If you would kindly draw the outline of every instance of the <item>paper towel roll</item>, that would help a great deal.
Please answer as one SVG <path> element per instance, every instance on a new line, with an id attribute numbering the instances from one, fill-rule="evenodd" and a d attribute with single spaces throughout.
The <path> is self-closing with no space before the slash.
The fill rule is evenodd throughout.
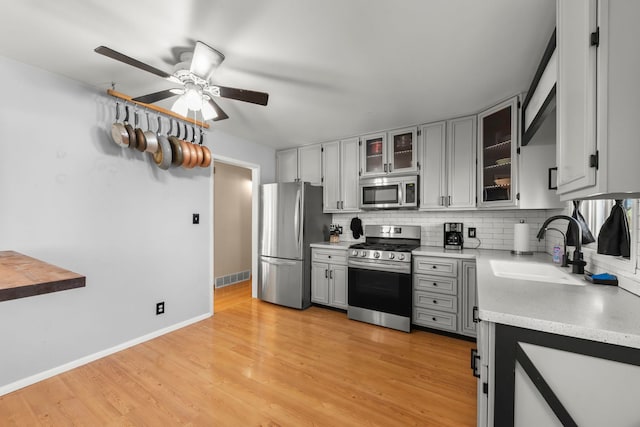
<path id="1" fill-rule="evenodd" d="M 529 224 L 525 223 L 515 223 L 514 226 L 514 243 L 513 252 L 517 254 L 522 254 L 531 252 L 529 246 L 530 242 L 529 237 Z"/>

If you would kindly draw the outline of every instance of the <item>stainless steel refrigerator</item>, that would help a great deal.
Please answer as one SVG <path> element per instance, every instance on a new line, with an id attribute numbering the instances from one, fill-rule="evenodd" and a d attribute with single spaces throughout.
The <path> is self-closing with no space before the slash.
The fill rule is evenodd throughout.
<path id="1" fill-rule="evenodd" d="M 259 277 L 258 297 L 265 301 L 303 310 L 311 305 L 311 262 L 310 243 L 328 240 L 331 215 L 323 213 L 322 200 L 322 187 L 313 186 L 305 182 L 267 184 L 260 186 L 259 263 L 258 273 Z"/>

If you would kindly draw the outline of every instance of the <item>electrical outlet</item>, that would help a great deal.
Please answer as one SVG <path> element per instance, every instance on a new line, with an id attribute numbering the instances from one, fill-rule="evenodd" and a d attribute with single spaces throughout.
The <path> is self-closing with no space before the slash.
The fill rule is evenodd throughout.
<path id="1" fill-rule="evenodd" d="M 199 215 L 198 213 L 194 213 L 193 216 L 193 224 L 199 224 Z"/>
<path id="2" fill-rule="evenodd" d="M 156 315 L 159 315 L 164 314 L 165 310 L 165 305 L 164 301 L 163 301 L 156 303 Z"/>
<path id="3" fill-rule="evenodd" d="M 476 238 L 476 228 L 474 227 L 469 227 L 468 230 L 468 237 L 471 238 Z"/>

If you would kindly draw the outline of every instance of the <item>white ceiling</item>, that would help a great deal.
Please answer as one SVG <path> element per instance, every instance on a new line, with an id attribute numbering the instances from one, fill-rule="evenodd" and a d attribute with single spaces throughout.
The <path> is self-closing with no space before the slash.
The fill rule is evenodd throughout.
<path id="1" fill-rule="evenodd" d="M 221 85 L 268 92 L 270 97 L 266 107 L 225 99 L 216 100 L 231 118 L 212 124 L 225 132 L 278 148 L 332 140 L 360 134 L 471 114 L 507 97 L 527 89 L 555 24 L 555 0 L 143 0 L 21 0 L 4 7 L 0 19 L 0 54 L 106 90 L 115 81 L 117 90 L 135 97 L 172 87 L 168 82 L 156 76 L 96 54 L 93 49 L 102 44 L 171 73 L 174 60 L 172 49 L 191 46 L 199 39 L 222 52 L 227 57 L 212 78 Z"/>

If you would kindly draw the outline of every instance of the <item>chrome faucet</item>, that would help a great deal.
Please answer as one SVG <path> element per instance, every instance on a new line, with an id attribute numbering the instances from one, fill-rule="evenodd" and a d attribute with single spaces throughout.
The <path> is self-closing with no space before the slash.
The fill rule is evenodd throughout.
<path id="1" fill-rule="evenodd" d="M 536 236 L 539 242 L 544 236 L 548 228 L 548 224 L 557 219 L 564 219 L 570 221 L 574 224 L 573 230 L 574 234 L 575 249 L 573 253 L 573 260 L 567 260 L 566 263 L 572 265 L 572 273 L 577 274 L 584 274 L 584 267 L 586 263 L 583 259 L 583 255 L 581 251 L 581 246 L 582 232 L 580 224 L 575 218 L 564 215 L 557 215 L 549 218 L 542 225 Z M 565 249 L 564 253 L 566 254 L 566 238 L 565 241 Z M 563 261 L 563 266 L 566 264 Z"/>

